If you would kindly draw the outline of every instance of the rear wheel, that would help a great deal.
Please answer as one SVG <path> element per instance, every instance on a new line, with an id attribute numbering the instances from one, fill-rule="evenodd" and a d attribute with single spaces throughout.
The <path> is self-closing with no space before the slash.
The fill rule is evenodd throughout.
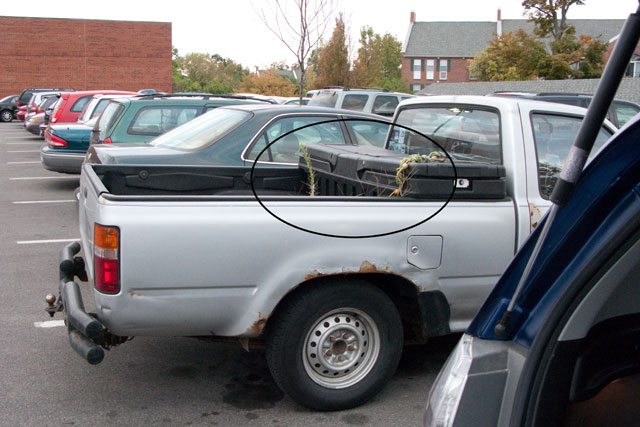
<path id="1" fill-rule="evenodd" d="M 0 121 L 3 122 L 9 122 L 13 120 L 13 112 L 10 110 L 4 110 L 0 111 Z"/>
<path id="2" fill-rule="evenodd" d="M 303 290 L 276 314 L 269 324 L 267 336 L 267 358 L 270 370 L 277 383 L 292 399 L 305 406 L 318 410 L 340 410 L 354 407 L 367 401 L 382 389 L 390 379 L 395 371 L 402 352 L 403 332 L 400 317 L 394 305 L 384 292 L 366 282 L 351 281 L 343 283 L 320 283 Z"/>

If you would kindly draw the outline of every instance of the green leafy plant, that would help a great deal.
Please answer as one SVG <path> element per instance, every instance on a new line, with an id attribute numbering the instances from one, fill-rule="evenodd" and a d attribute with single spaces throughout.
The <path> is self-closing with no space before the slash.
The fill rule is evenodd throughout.
<path id="1" fill-rule="evenodd" d="M 445 155 L 439 151 L 434 151 L 427 155 L 423 155 L 415 154 L 400 160 L 400 165 L 396 170 L 396 174 L 395 181 L 398 186 L 389 196 L 398 196 L 402 197 L 406 194 L 407 188 L 407 183 L 411 177 L 407 172 L 409 168 L 409 163 L 424 163 L 443 162 L 447 159 Z"/>
<path id="2" fill-rule="evenodd" d="M 300 144 L 300 151 L 304 159 L 308 171 L 308 175 L 307 184 L 309 195 L 313 197 L 317 194 L 317 176 L 316 176 L 312 166 L 311 159 L 305 144 Z"/>

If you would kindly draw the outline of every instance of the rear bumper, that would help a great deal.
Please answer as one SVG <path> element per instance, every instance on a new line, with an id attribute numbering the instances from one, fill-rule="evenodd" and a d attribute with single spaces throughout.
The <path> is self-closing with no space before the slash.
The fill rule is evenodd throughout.
<path id="1" fill-rule="evenodd" d="M 59 293 L 67 325 L 70 344 L 73 349 L 91 364 L 98 364 L 104 359 L 104 349 L 99 345 L 105 341 L 106 328 L 100 321 L 86 312 L 78 284 L 73 279 L 77 276 L 83 277 L 86 275 L 82 258 L 74 256 L 80 251 L 80 243 L 76 241 L 64 247 L 61 252 L 59 269 L 60 273 Z"/>
<path id="2" fill-rule="evenodd" d="M 41 161 L 45 169 L 63 173 L 74 174 L 80 174 L 83 162 L 85 157 L 85 153 L 61 152 L 57 152 L 49 147 L 46 143 L 41 146 L 40 153 Z"/>

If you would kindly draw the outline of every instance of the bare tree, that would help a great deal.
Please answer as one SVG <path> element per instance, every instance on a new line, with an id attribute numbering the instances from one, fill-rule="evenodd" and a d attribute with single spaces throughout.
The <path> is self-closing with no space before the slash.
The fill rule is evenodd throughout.
<path id="1" fill-rule="evenodd" d="M 298 80 L 300 101 L 304 95 L 304 90 L 306 82 L 307 60 L 312 51 L 322 39 L 329 25 L 333 5 L 331 0 L 274 0 L 268 3 L 269 7 L 267 11 L 262 8 L 256 11 L 265 25 L 286 47 L 296 58 L 296 62 L 300 72 Z"/>

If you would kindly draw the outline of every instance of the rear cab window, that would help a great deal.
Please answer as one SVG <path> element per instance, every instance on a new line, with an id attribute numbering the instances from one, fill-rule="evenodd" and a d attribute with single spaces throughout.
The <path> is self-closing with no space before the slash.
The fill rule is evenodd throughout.
<path id="1" fill-rule="evenodd" d="M 413 129 L 409 130 L 397 126 L 393 126 L 389 135 L 388 148 L 395 151 L 408 154 L 430 155 L 435 152 L 442 154 L 448 153 L 455 162 L 469 162 L 491 164 L 502 164 L 502 157 L 500 123 L 500 117 L 498 111 L 484 107 L 479 107 L 468 105 L 432 105 L 406 108 L 399 112 L 396 120 L 397 124 Z"/>
<path id="2" fill-rule="evenodd" d="M 183 124 L 193 119 L 202 111 L 202 107 L 192 106 L 166 106 L 154 107 L 144 107 L 139 110 L 129 126 L 127 133 L 135 135 L 143 135 L 158 136 Z"/>
<path id="3" fill-rule="evenodd" d="M 533 130 L 538 166 L 538 174 L 540 195 L 545 199 L 549 199 L 561 170 L 575 139 L 582 122 L 582 117 L 535 112 L 531 114 L 531 123 Z M 612 135 L 610 131 L 602 127 L 595 142 L 588 159 L 592 158 Z"/>

